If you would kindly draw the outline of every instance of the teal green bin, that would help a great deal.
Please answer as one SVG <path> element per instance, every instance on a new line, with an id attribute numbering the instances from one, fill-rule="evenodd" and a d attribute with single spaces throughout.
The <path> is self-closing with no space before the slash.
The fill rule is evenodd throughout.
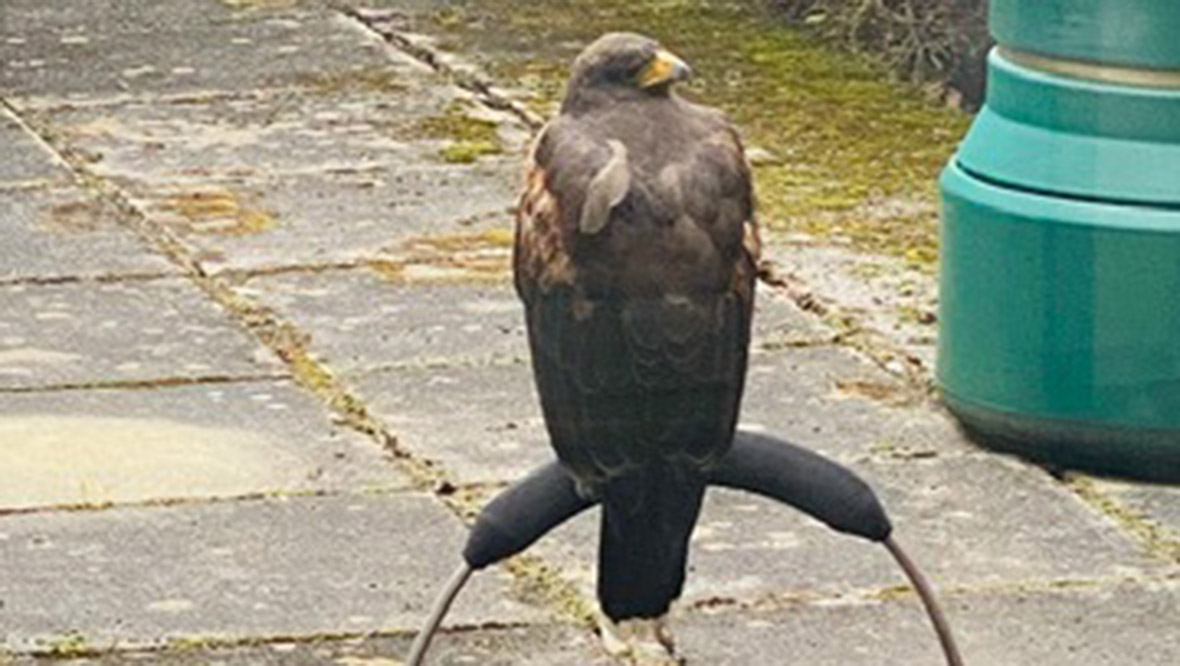
<path id="1" fill-rule="evenodd" d="M 946 404 L 979 442 L 1057 465 L 1159 480 L 1180 480 L 1180 7 L 1175 0 L 992 0 L 992 30 L 999 45 L 990 56 L 988 100 L 959 151 L 941 176 L 943 211 L 938 381 Z"/>

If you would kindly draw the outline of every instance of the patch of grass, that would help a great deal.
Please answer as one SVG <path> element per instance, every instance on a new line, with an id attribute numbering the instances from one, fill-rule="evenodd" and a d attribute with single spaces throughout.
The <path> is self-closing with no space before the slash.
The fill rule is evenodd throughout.
<path id="1" fill-rule="evenodd" d="M 868 598 L 875 601 L 888 602 L 904 600 L 917 595 L 912 586 L 899 584 L 877 590 L 870 594 Z"/>
<path id="2" fill-rule="evenodd" d="M 417 137 L 446 140 L 448 143 L 440 150 L 439 155 L 442 160 L 449 163 L 472 163 L 484 156 L 504 153 L 504 148 L 498 132 L 497 122 L 471 116 L 463 105 L 457 104 L 448 108 L 444 114 L 424 118 L 418 121 L 411 132 Z"/>
<path id="3" fill-rule="evenodd" d="M 436 251 L 448 253 L 484 249 L 511 249 L 514 239 L 514 230 L 507 228 L 496 228 L 467 234 L 458 234 L 425 236 L 409 239 L 404 243 L 408 246 L 429 248 Z"/>
<path id="4" fill-rule="evenodd" d="M 298 0 L 221 0 L 222 4 L 233 9 L 262 10 L 288 9 L 294 7 L 298 4 Z"/>
<path id="5" fill-rule="evenodd" d="M 210 637 L 200 636 L 188 636 L 184 637 L 176 637 L 170 638 L 167 642 L 167 649 L 172 652 L 192 652 L 206 650 L 216 646 L 216 641 Z"/>
<path id="6" fill-rule="evenodd" d="M 193 232 L 202 234 L 239 236 L 257 234 L 273 228 L 278 223 L 275 213 L 252 206 L 242 194 L 221 187 L 206 187 L 180 192 L 166 197 L 162 205 L 163 209 L 176 213 L 186 221 Z"/>
<path id="7" fill-rule="evenodd" d="M 387 68 L 376 66 L 368 66 L 342 72 L 328 73 L 310 73 L 299 75 L 295 82 L 312 94 L 327 96 L 349 93 L 392 94 L 404 92 L 408 84 L 398 79 L 396 73 Z"/>
<path id="8" fill-rule="evenodd" d="M 389 258 L 369 262 L 369 267 L 380 276 L 388 280 L 402 282 L 504 282 L 510 278 L 510 259 L 514 233 L 512 229 L 496 228 L 468 234 L 421 236 L 405 240 L 394 250 Z"/>
<path id="9" fill-rule="evenodd" d="M 90 645 L 82 634 L 78 632 L 71 632 L 60 636 L 56 636 L 48 641 L 48 651 L 51 657 L 64 659 L 85 657 L 95 653 L 95 648 Z"/>
<path id="10" fill-rule="evenodd" d="M 440 150 L 439 155 L 443 161 L 449 163 L 468 164 L 476 162 L 482 156 L 501 153 L 502 149 L 498 143 L 486 142 L 481 141 L 477 142 L 461 141 L 452 143 Z"/>
<path id="11" fill-rule="evenodd" d="M 523 601 L 539 603 L 555 609 L 564 616 L 585 627 L 592 628 L 597 625 L 595 605 L 584 597 L 573 584 L 563 578 L 559 572 L 539 558 L 524 553 L 505 561 L 504 566 L 514 575 L 513 590 Z"/>
<path id="12" fill-rule="evenodd" d="M 437 25 L 444 28 L 453 28 L 463 25 L 466 21 L 466 15 L 462 8 L 458 7 L 445 7 L 436 11 L 431 17 L 432 21 Z"/>

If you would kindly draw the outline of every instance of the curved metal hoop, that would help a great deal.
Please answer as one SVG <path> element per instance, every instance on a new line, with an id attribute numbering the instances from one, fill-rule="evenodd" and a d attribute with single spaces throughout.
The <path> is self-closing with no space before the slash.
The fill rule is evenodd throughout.
<path id="1" fill-rule="evenodd" d="M 964 662 L 944 613 L 936 598 L 932 587 L 918 568 L 892 537 L 884 539 L 883 544 L 904 571 L 916 590 L 933 624 L 948 666 L 964 666 Z M 422 630 L 416 637 L 407 660 L 407 666 L 421 666 L 433 637 L 457 595 L 475 570 L 464 562 L 453 575 L 438 598 Z"/>
<path id="2" fill-rule="evenodd" d="M 436 601 L 424 627 L 416 637 L 411 649 L 407 662 L 407 666 L 420 666 L 424 658 L 433 637 L 457 595 L 474 571 L 465 561 L 453 575 Z"/>

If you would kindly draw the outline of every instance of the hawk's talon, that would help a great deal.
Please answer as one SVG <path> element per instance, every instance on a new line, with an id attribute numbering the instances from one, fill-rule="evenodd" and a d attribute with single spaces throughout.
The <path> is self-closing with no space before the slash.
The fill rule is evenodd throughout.
<path id="1" fill-rule="evenodd" d="M 602 643 L 605 651 L 618 661 L 634 666 L 681 666 L 685 661 L 675 653 L 674 641 L 667 625 L 666 618 L 626 620 L 616 623 L 605 617 L 600 617 L 599 626 Z"/>

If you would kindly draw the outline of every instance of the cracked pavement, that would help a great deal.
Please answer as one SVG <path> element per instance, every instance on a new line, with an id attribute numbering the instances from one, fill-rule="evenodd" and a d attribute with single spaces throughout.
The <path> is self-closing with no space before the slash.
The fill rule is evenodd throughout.
<path id="1" fill-rule="evenodd" d="M 551 457 L 529 375 L 523 325 L 508 274 L 511 214 L 524 146 L 539 118 L 517 83 L 484 72 L 495 51 L 441 50 L 422 17 L 450 6 L 441 0 L 328 1 L 308 0 L 6 0 L 0 11 L 0 559 L 0 663 L 399 664 L 434 595 L 458 561 L 467 519 L 498 490 Z M 780 434 L 852 467 L 879 491 L 904 542 L 938 585 L 969 665 L 1180 664 L 1180 490 L 1051 473 L 979 450 L 964 440 L 927 392 L 934 325 L 920 316 L 900 323 L 887 293 L 933 294 L 934 278 L 891 256 L 864 254 L 839 243 L 770 234 L 767 245 L 779 276 L 762 286 L 743 427 Z M 672 624 L 688 664 L 938 664 L 941 656 L 919 604 L 883 550 L 839 535 L 757 497 L 712 490 L 694 539 L 688 587 Z M 481 573 L 458 600 L 431 654 L 439 664 L 609 664 L 585 616 L 592 606 L 597 513 L 591 511 L 543 540 L 525 557 Z"/>

